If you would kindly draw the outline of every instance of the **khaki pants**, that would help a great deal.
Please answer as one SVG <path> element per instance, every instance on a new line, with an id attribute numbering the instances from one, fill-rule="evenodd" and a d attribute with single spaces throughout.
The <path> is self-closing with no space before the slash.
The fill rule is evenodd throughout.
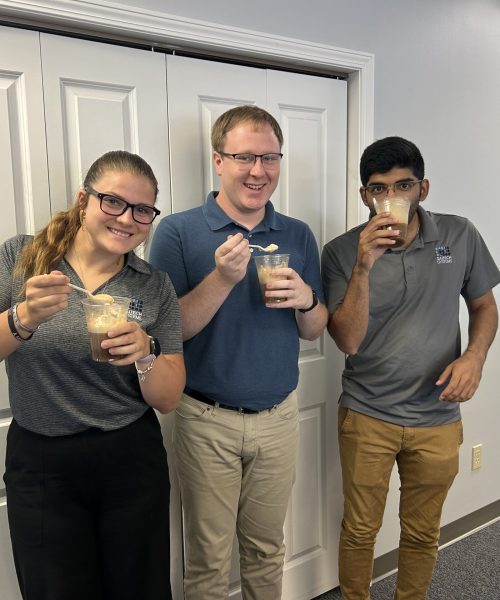
<path id="1" fill-rule="evenodd" d="M 401 482 L 399 513 L 401 531 L 400 540 L 396 600 L 425 600 L 432 576 L 437 555 L 442 507 L 449 489 L 458 471 L 458 455 L 462 437 L 462 422 L 432 427 L 404 427 L 366 416 L 354 411 L 339 407 L 339 443 L 343 478 L 344 508 L 339 554 L 339 575 L 343 600 L 369 600 L 375 538 L 381 526 L 393 463 L 397 462 Z"/>
<path id="2" fill-rule="evenodd" d="M 184 513 L 186 548 L 186 564 L 184 582 L 186 600 L 225 600 L 228 596 L 229 579 L 233 539 L 236 531 L 239 544 L 242 596 L 244 600 L 280 600 L 284 553 L 283 528 L 288 503 L 294 479 L 298 439 L 298 411 L 296 393 L 292 394 L 276 407 L 256 414 L 240 414 L 234 411 L 211 406 L 185 395 L 176 412 L 174 424 L 174 442 L 175 462 L 179 479 Z"/>

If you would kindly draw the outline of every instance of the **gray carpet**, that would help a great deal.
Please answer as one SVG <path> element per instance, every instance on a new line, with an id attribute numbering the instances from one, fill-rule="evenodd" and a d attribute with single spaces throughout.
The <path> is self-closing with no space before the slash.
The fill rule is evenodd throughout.
<path id="1" fill-rule="evenodd" d="M 439 551 L 436 567 L 427 600 L 500 600 L 500 520 L 477 532 Z M 374 583 L 371 589 L 371 600 L 392 600 L 395 588 L 396 574 Z M 338 588 L 318 597 L 313 600 L 341 600 L 342 596 Z"/>

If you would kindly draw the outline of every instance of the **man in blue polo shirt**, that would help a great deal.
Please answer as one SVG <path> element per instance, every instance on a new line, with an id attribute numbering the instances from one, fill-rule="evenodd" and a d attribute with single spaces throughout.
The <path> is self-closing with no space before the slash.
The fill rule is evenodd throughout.
<path id="1" fill-rule="evenodd" d="M 492 289 L 500 280 L 500 273 L 479 233 L 466 218 L 427 212 L 419 205 L 428 195 L 429 181 L 424 178 L 424 161 L 416 145 L 396 136 L 376 141 L 365 150 L 360 162 L 362 200 L 370 210 L 370 220 L 326 244 L 322 257 L 322 268 L 329 313 L 328 329 L 339 348 L 347 354 L 339 412 L 339 443 L 343 478 L 344 506 L 339 555 L 340 584 L 343 600 L 369 600 L 375 538 L 381 525 L 391 472 L 396 461 L 401 479 L 399 512 L 401 529 L 396 600 L 426 600 L 437 554 L 442 505 L 458 470 L 459 447 L 463 438 L 459 403 L 471 399 L 480 381 L 482 368 L 497 328 L 497 309 Z M 383 227 L 398 222 L 390 213 L 375 214 L 374 200 L 396 195 L 410 199 L 408 234 L 404 245 L 396 247 L 395 238 L 401 232 Z M 459 297 L 464 297 L 469 313 L 469 340 L 464 353 L 460 350 Z"/>
<path id="2" fill-rule="evenodd" d="M 298 435 L 297 397 L 299 338 L 316 339 L 326 326 L 327 312 L 323 300 L 317 244 L 307 224 L 276 212 L 269 199 L 278 184 L 283 138 L 279 124 L 269 113 L 255 106 L 241 106 L 223 113 L 212 128 L 213 161 L 221 182 L 220 191 L 210 193 L 205 205 L 162 219 L 155 234 L 150 255 L 151 263 L 168 273 L 180 299 L 188 387 L 175 417 L 174 448 L 184 510 L 186 545 L 185 594 L 186 600 L 220 600 L 227 598 L 232 547 L 235 531 L 239 541 L 242 594 L 244 600 L 279 600 L 284 556 L 283 526 L 294 477 Z M 280 253 L 290 254 L 289 266 L 275 271 L 282 278 L 267 285 L 266 296 L 284 298 L 281 302 L 264 304 L 249 243 L 265 247 L 272 243 L 278 246 Z"/>

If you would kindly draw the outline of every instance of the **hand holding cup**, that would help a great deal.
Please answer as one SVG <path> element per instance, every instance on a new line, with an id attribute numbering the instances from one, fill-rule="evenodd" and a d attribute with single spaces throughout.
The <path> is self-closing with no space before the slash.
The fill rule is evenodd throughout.
<path id="1" fill-rule="evenodd" d="M 262 296 L 265 304 L 286 302 L 287 298 L 285 297 L 267 297 L 266 295 L 267 283 L 274 281 L 279 281 L 284 279 L 282 275 L 273 272 L 277 269 L 288 268 L 289 254 L 263 254 L 253 257 L 255 262 Z"/>
<path id="2" fill-rule="evenodd" d="M 375 210 L 377 214 L 389 212 L 396 222 L 390 225 L 384 226 L 384 229 L 391 230 L 399 230 L 399 233 L 393 238 L 395 241 L 394 247 L 399 247 L 405 244 L 408 230 L 408 219 L 410 206 L 410 202 L 409 198 L 391 196 L 387 196 L 384 198 L 374 198 L 373 201 Z"/>

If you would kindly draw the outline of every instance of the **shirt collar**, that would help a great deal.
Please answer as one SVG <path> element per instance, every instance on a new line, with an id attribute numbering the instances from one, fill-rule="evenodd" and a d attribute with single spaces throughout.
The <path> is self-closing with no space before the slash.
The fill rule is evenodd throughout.
<path id="1" fill-rule="evenodd" d="M 433 242 L 439 240 L 440 238 L 437 226 L 429 214 L 419 205 L 417 209 L 418 214 L 419 218 L 420 228 L 420 234 L 424 244 L 429 242 Z"/>
<path id="2" fill-rule="evenodd" d="M 212 231 L 216 231 L 222 229 L 227 226 L 233 224 L 242 227 L 241 225 L 229 217 L 216 202 L 216 197 L 218 193 L 213 191 L 208 195 L 206 203 L 203 205 L 202 210 L 208 225 Z M 271 201 L 267 201 L 264 219 L 252 231 L 277 230 L 282 230 L 285 226 L 280 214 L 276 212 Z"/>
<path id="3" fill-rule="evenodd" d="M 151 265 L 136 255 L 135 252 L 131 251 L 125 257 L 125 262 L 124 266 L 129 267 L 133 269 L 138 272 L 145 274 L 151 274 L 152 270 Z"/>

